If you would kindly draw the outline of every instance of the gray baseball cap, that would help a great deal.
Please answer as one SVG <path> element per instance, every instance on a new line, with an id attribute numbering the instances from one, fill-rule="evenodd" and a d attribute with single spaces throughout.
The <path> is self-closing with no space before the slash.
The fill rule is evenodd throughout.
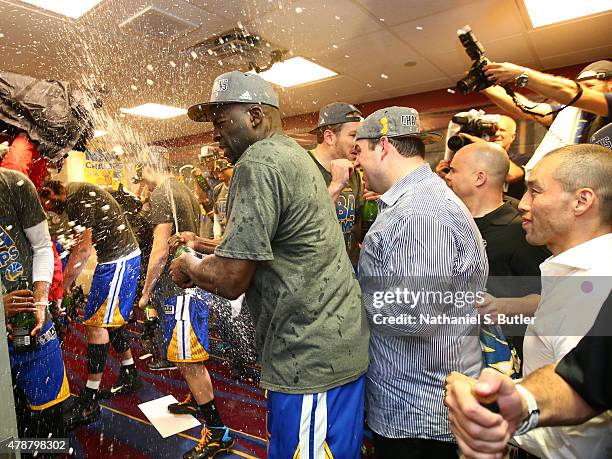
<path id="1" fill-rule="evenodd" d="M 384 136 L 389 138 L 408 137 L 415 137 L 421 139 L 425 145 L 443 140 L 439 134 L 421 132 L 418 112 L 413 108 L 393 106 L 378 110 L 367 117 L 357 131 L 356 136 L 356 140 L 365 139 L 378 139 Z"/>
<path id="2" fill-rule="evenodd" d="M 361 111 L 354 106 L 354 105 L 342 102 L 335 102 L 327 105 L 320 110 L 317 127 L 310 131 L 310 133 L 314 134 L 322 128 L 326 126 L 351 122 L 359 122 L 363 121 L 363 117 Z M 354 113 L 358 113 L 358 116 L 355 116 Z"/>
<path id="3" fill-rule="evenodd" d="M 219 104 L 233 103 L 264 104 L 279 108 L 279 97 L 270 84 L 258 75 L 251 73 L 245 73 L 238 71 L 231 71 L 223 74 L 217 77 L 214 82 L 209 102 L 194 105 L 188 109 L 188 117 L 194 121 L 201 122 L 210 122 L 210 110 L 212 106 Z"/>

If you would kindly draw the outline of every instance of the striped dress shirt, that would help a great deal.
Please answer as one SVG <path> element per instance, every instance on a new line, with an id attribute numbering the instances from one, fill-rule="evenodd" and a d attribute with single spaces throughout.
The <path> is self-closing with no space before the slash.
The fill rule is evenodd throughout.
<path id="1" fill-rule="evenodd" d="M 362 286 L 364 302 L 372 332 L 370 343 L 370 366 L 367 374 L 366 405 L 368 424 L 376 433 L 389 438 L 422 438 L 450 442 L 454 441 L 443 400 L 444 379 L 453 370 L 476 377 L 483 367 L 478 334 L 477 314 L 472 302 L 457 309 L 458 301 L 442 310 L 436 301 L 419 301 L 410 306 L 401 300 L 375 307 L 373 299 L 382 286 L 386 291 L 408 286 L 413 290 L 440 290 L 458 292 L 463 289 L 484 291 L 488 269 L 487 258 L 482 238 L 467 208 L 427 164 L 423 164 L 399 180 L 380 198 L 378 216 L 364 240 L 359 263 L 359 279 Z M 420 319 L 420 315 L 433 316 L 448 313 L 468 317 L 469 324 L 434 325 Z M 376 313 L 386 316 L 412 315 L 417 321 L 413 324 L 377 324 L 374 319 Z"/>

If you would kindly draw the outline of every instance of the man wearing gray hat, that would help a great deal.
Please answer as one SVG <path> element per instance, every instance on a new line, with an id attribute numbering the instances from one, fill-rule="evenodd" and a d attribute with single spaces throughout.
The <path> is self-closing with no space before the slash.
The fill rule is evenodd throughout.
<path id="1" fill-rule="evenodd" d="M 360 212 L 364 202 L 362 182 L 362 178 L 353 165 L 357 157 L 354 151 L 354 143 L 356 131 L 363 119 L 360 111 L 353 105 L 336 101 L 320 109 L 317 127 L 310 132 L 317 135 L 317 147 L 309 151 L 324 179 L 336 208 L 336 213 L 344 236 L 346 247 L 352 262 L 356 265 L 359 253 L 358 244 L 359 234 L 355 232 L 359 228 Z"/>
<path id="2" fill-rule="evenodd" d="M 459 368 L 471 375 L 478 374 L 482 365 L 474 294 L 484 291 L 488 267 L 482 238 L 467 208 L 435 173 L 424 159 L 425 143 L 436 141 L 438 136 L 421 132 L 418 112 L 412 108 L 390 107 L 375 112 L 366 118 L 356 133 L 357 163 L 363 167 L 371 189 L 380 194 L 378 216 L 365 237 L 359 261 L 359 279 L 371 330 L 369 367 L 366 382 L 366 408 L 368 423 L 374 434 L 377 458 L 457 458 L 457 449 L 443 402 L 445 373 L 450 368 Z M 438 298 L 452 298 L 447 302 Z"/>
<path id="3" fill-rule="evenodd" d="M 244 292 L 256 326 L 256 340 L 262 363 L 261 386 L 268 390 L 268 458 L 304 457 L 326 457 L 359 458 L 362 438 L 365 374 L 368 364 L 368 329 L 361 302 L 360 290 L 344 247 L 344 238 L 335 217 L 335 210 L 321 173 L 306 151 L 282 132 L 278 96 L 260 76 L 235 71 L 223 74 L 215 80 L 210 102 L 190 107 L 189 115 L 193 120 L 212 122 L 214 138 L 235 166 L 229 190 L 226 228 L 222 241 L 213 254 L 200 260 L 188 254 L 177 258 L 171 266 L 173 280 L 182 287 L 195 285 L 233 300 Z M 205 428 L 202 442 L 191 453 L 190 458 L 204 458 L 216 453 L 223 442 L 220 432 Z"/>

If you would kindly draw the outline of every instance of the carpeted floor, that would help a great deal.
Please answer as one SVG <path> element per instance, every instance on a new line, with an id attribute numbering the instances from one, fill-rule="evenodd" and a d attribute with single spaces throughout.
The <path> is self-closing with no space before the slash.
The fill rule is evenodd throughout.
<path id="1" fill-rule="evenodd" d="M 134 358 L 145 387 L 135 394 L 104 400 L 101 418 L 94 423 L 77 428 L 71 435 L 70 442 L 76 458 L 177 458 L 197 444 L 201 428 L 194 428 L 177 435 L 164 439 L 148 421 L 137 406 L 141 403 L 171 394 L 180 401 L 189 391 L 178 370 L 157 372 L 148 371 L 144 361 L 138 359 L 142 352 L 138 340 L 140 325 L 129 327 L 134 337 Z M 214 337 L 211 341 L 211 357 L 208 368 L 212 378 L 218 407 L 226 424 L 232 429 L 236 442 L 231 454 L 217 457 L 236 458 L 265 458 L 265 400 L 263 391 L 253 383 L 239 382 L 232 378 L 227 363 L 216 354 L 218 342 Z M 78 393 L 84 385 L 86 378 L 86 348 L 83 326 L 72 323 L 63 345 L 64 358 L 72 394 Z M 119 363 L 112 350 L 107 360 L 107 364 L 101 388 L 110 387 L 118 375 Z"/>

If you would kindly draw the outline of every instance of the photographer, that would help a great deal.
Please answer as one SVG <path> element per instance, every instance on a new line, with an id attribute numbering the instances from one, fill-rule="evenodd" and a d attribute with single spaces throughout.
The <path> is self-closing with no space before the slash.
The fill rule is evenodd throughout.
<path id="1" fill-rule="evenodd" d="M 490 63 L 484 67 L 485 73 L 491 81 L 498 85 L 513 84 L 517 82 L 517 86 L 527 88 L 561 104 L 573 106 L 599 116 L 610 117 L 610 108 L 612 104 L 612 83 L 610 79 L 612 75 L 612 61 L 598 61 L 583 69 L 575 81 L 561 77 L 552 75 L 510 63 Z M 497 105 L 510 112 L 520 119 L 532 119 L 548 127 L 553 123 L 553 115 L 539 116 L 526 114 L 519 109 L 501 86 L 492 86 L 481 91 Z M 553 109 L 551 105 L 546 103 L 536 103 L 522 96 L 517 96 L 522 100 L 524 105 L 536 106 L 530 110 L 536 113 L 544 115 Z M 582 94 L 577 100 L 573 101 L 577 94 L 578 89 L 577 82 L 582 88 Z"/>
<path id="2" fill-rule="evenodd" d="M 508 63 L 489 63 L 482 68 L 489 80 L 506 86 L 495 86 L 484 88 L 481 92 L 503 109 L 522 119 L 532 119 L 549 128 L 548 132 L 525 167 L 527 177 L 538 161 L 552 150 L 570 144 L 587 142 L 593 133 L 610 122 L 610 93 L 612 86 L 610 79 L 612 75 L 612 61 L 598 61 L 584 68 L 579 74 L 575 82 Z M 512 82 L 519 87 L 526 87 L 566 105 L 558 107 L 545 103 L 536 103 L 519 94 L 509 95 L 507 89 Z"/>
<path id="3" fill-rule="evenodd" d="M 520 199 L 525 190 L 523 182 L 524 176 L 524 170 L 522 169 L 529 157 L 514 156 L 510 158 L 510 167 L 507 175 L 505 181 L 508 185 L 507 194 L 513 198 Z M 504 115 L 499 115 L 499 119 L 495 125 L 496 128 L 493 135 L 490 136 L 488 141 L 498 144 L 508 153 L 516 137 L 516 122 L 508 116 Z M 470 133 L 460 131 L 457 135 L 463 139 L 462 145 L 466 145 L 470 143 L 483 142 L 487 141 L 480 136 L 484 135 L 480 132 Z M 450 163 L 452 158 L 440 160 L 436 168 L 436 173 L 443 179 L 450 169 Z"/>

